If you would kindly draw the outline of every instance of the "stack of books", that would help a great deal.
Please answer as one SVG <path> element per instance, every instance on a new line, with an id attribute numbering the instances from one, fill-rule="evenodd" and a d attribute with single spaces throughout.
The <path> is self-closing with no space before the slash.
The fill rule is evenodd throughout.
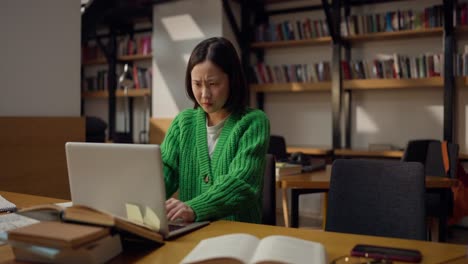
<path id="1" fill-rule="evenodd" d="M 8 232 L 8 242 L 11 246 L 15 255 L 16 260 L 49 263 L 103 263 L 108 261 L 117 255 L 122 251 L 120 236 L 117 234 L 112 235 L 109 228 L 94 226 L 82 225 L 52 221 L 45 221 L 14 229 Z"/>
<path id="2" fill-rule="evenodd" d="M 298 164 L 287 163 L 283 162 L 276 162 L 276 178 L 277 180 L 282 176 L 290 175 L 299 174 L 302 172 L 302 165 Z"/>
<path id="3" fill-rule="evenodd" d="M 77 205 L 65 208 L 54 204 L 47 204 L 24 209 L 16 213 L 18 217 L 33 219 L 32 224 L 25 225 L 5 232 L 0 232 L 0 241 L 7 241 L 13 249 L 16 260 L 49 263 L 105 263 L 117 255 L 122 251 L 122 246 L 129 245 L 135 242 L 145 246 L 160 246 L 164 244 L 162 235 L 148 226 L 85 206 Z"/>

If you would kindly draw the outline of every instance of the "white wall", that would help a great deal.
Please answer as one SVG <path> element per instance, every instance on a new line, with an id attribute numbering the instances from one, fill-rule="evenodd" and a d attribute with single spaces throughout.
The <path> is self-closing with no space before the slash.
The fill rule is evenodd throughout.
<path id="1" fill-rule="evenodd" d="M 182 109 L 193 107 L 193 103 L 188 98 L 185 91 L 185 73 L 187 62 L 191 52 L 196 45 L 204 39 L 210 37 L 222 35 L 222 2 L 219 0 L 192 0 L 190 1 L 176 1 L 172 3 L 167 3 L 155 5 L 153 9 L 153 49 L 154 53 L 153 60 L 153 117 L 175 117 Z M 170 33 L 164 24 L 163 21 L 168 25 L 173 26 L 175 35 L 171 37 Z"/>
<path id="2" fill-rule="evenodd" d="M 2 37 L 0 44 L 0 57 L 2 61 L 0 65 L 0 79 L 2 83 L 0 101 L 0 116 L 80 116 L 80 49 L 81 23 L 80 0 L 44 0 L 40 1 L 32 0 L 3 0 L 0 9 L 0 33 Z"/>

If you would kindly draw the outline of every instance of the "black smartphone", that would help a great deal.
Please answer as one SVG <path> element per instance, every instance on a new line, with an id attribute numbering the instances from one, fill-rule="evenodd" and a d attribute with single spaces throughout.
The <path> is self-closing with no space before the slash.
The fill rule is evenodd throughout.
<path id="1" fill-rule="evenodd" d="M 352 256 L 372 258 L 373 259 L 383 259 L 396 261 L 416 263 L 421 262 L 422 258 L 421 252 L 417 250 L 398 248 L 380 246 L 372 245 L 358 244 L 350 251 Z"/>

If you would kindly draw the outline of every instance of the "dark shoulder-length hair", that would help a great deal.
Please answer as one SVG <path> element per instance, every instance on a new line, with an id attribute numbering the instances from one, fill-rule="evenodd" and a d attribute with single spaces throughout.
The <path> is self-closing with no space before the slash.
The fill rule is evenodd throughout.
<path id="1" fill-rule="evenodd" d="M 238 112 L 242 111 L 247 107 L 249 91 L 238 55 L 232 43 L 227 39 L 220 37 L 213 37 L 205 40 L 198 44 L 194 49 L 191 55 L 187 66 L 185 82 L 186 82 L 186 92 L 191 100 L 194 102 L 194 109 L 199 107 L 192 90 L 191 70 L 198 64 L 208 60 L 218 66 L 224 73 L 228 75 L 229 83 L 229 95 L 224 107 L 224 108 L 230 112 Z"/>

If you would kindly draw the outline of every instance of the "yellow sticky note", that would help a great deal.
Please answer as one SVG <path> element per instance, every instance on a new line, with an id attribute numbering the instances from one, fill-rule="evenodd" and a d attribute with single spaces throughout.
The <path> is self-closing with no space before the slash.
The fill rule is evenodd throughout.
<path id="1" fill-rule="evenodd" d="M 160 229 L 160 219 L 157 215 L 152 209 L 147 206 L 145 208 L 144 224 L 156 231 L 159 231 Z"/>
<path id="2" fill-rule="evenodd" d="M 143 224 L 144 223 L 142 214 L 140 209 L 138 205 L 126 203 L 126 209 L 127 219 L 128 219 L 137 223 Z"/>

